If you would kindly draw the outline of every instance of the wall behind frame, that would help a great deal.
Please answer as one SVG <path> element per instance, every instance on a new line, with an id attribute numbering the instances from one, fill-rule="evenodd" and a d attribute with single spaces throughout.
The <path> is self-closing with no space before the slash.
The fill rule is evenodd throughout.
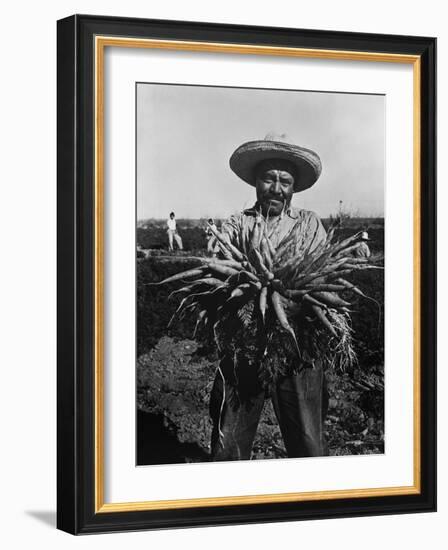
<path id="1" fill-rule="evenodd" d="M 56 221 L 56 19 L 77 13 L 325 29 L 364 32 L 438 36 L 438 98 L 448 97 L 448 32 L 443 22 L 442 3 L 430 0 L 422 4 L 413 0 L 398 3 L 382 0 L 366 5 L 353 1 L 318 0 L 305 4 L 278 0 L 274 3 L 229 0 L 225 3 L 173 0 L 152 3 L 93 0 L 88 2 L 68 0 L 58 5 L 18 1 L 7 6 L 3 13 L 5 24 L 0 38 L 3 55 L 0 118 L 2 122 L 2 144 L 0 220 L 2 241 L 2 268 L 0 272 L 0 327 L 1 331 L 0 362 L 2 369 L 0 408 L 3 449 L 0 460 L 2 538 L 10 548 L 22 547 L 37 540 L 47 548 L 122 548 L 123 544 L 192 548 L 241 548 L 255 544 L 259 548 L 270 548 L 280 543 L 315 548 L 374 549 L 399 545 L 411 550 L 428 546 L 435 549 L 443 548 L 448 517 L 448 475 L 445 468 L 439 468 L 439 513 L 426 514 L 184 530 L 85 537 L 80 540 L 55 530 L 55 435 L 56 427 L 55 366 L 56 318 L 55 281 Z M 440 242 L 439 281 L 448 280 L 446 248 L 441 238 L 448 233 L 448 219 L 443 214 L 448 204 L 448 191 L 442 183 L 448 181 L 447 163 L 442 156 L 439 163 Z M 446 103 L 439 99 L 439 150 L 448 149 Z M 447 352 L 439 347 L 439 389 L 448 385 Z M 439 433 L 444 428 L 448 415 L 448 400 L 439 398 Z M 448 459 L 448 445 L 443 433 L 439 435 L 439 462 L 442 466 Z M 439 311 L 443 312 L 448 304 L 447 291 L 440 285 Z M 440 335 L 446 334 L 448 323 L 440 318 Z"/>

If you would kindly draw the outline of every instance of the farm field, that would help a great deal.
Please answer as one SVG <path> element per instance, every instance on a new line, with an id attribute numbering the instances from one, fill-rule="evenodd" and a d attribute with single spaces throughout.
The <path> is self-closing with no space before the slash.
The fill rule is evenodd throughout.
<path id="1" fill-rule="evenodd" d="M 178 228 L 183 240 L 184 251 L 168 252 L 165 220 L 146 220 L 138 223 L 137 232 L 137 424 L 138 430 L 137 461 L 138 465 L 208 461 L 211 426 L 208 413 L 208 400 L 217 365 L 217 356 L 213 342 L 203 335 L 193 338 L 196 320 L 194 316 L 187 317 L 167 328 L 168 323 L 178 304 L 175 298 L 169 300 L 168 296 L 178 286 L 170 285 L 162 287 L 146 286 L 146 283 L 159 281 L 173 274 L 194 266 L 195 262 L 191 257 L 206 255 L 205 220 L 186 220 L 178 219 Z M 384 279 L 382 271 L 363 271 L 355 274 L 352 281 L 378 302 L 380 308 L 372 301 L 359 298 L 352 300 L 352 322 L 359 365 L 350 372 L 337 372 L 328 368 L 326 375 L 330 397 L 326 428 L 330 455 L 384 453 L 384 394 L 383 333 Z M 253 449 L 252 458 L 284 458 L 286 454 L 270 401 L 267 399 Z M 384 220 L 380 218 L 352 218 L 345 221 L 337 231 L 337 238 L 342 239 L 360 230 L 368 229 L 372 254 L 382 256 L 384 248 Z M 323 220 L 327 228 L 330 220 Z"/>

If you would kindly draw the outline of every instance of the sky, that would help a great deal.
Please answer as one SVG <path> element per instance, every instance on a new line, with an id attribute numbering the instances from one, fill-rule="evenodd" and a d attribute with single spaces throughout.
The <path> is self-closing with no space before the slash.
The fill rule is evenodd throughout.
<path id="1" fill-rule="evenodd" d="M 255 189 L 241 180 L 230 170 L 229 159 L 234 150 L 244 142 L 263 138 L 269 133 L 286 134 L 291 142 L 313 150 L 320 156 L 323 167 L 321 176 L 312 188 L 294 195 L 292 205 L 316 212 L 321 218 L 337 213 L 341 200 L 343 209 L 360 216 L 384 216 L 385 96 L 377 95 L 193 86 L 138 83 L 137 88 L 137 156 L 137 219 L 166 218 L 172 210 L 178 218 L 224 218 L 252 205 L 255 200 Z"/>

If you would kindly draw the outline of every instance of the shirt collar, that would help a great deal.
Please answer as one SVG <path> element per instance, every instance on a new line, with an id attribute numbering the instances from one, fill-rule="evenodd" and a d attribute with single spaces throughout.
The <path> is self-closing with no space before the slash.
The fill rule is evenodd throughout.
<path id="1" fill-rule="evenodd" d="M 289 218 L 296 220 L 300 217 L 300 211 L 296 208 L 290 205 L 287 210 L 283 213 L 283 211 L 280 215 L 281 217 L 286 214 Z M 252 207 L 243 211 L 244 215 L 255 216 L 258 214 L 257 203 L 255 203 Z"/>

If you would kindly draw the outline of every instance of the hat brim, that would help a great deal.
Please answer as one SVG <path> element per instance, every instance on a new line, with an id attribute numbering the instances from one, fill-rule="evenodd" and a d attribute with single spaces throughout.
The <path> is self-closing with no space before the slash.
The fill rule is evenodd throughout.
<path id="1" fill-rule="evenodd" d="M 309 188 L 316 182 L 320 175 L 322 170 L 322 166 L 319 156 L 313 151 L 299 146 L 276 141 L 260 140 L 245 143 L 236 149 L 229 161 L 230 167 L 235 174 L 249 184 L 255 187 L 255 167 L 261 162 L 265 160 L 276 159 L 282 159 L 287 160 L 295 165 L 296 173 L 294 188 L 294 192 L 299 192 Z"/>

